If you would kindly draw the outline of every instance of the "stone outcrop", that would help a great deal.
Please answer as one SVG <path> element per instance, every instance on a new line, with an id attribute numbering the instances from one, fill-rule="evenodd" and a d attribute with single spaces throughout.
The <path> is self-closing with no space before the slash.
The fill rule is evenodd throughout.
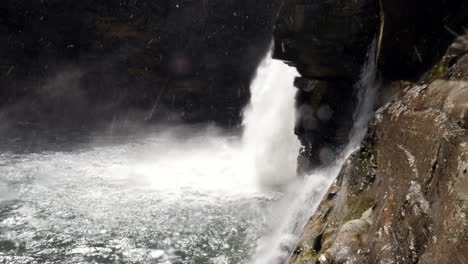
<path id="1" fill-rule="evenodd" d="M 468 83 L 466 77 L 466 55 L 468 48 L 465 38 L 461 38 L 449 48 L 444 58 L 426 74 L 421 82 L 415 83 L 398 81 L 389 84 L 396 93 L 390 103 L 379 109 L 361 149 L 349 158 L 313 216 L 309 220 L 291 259 L 290 263 L 422 263 L 466 263 L 468 259 Z"/>

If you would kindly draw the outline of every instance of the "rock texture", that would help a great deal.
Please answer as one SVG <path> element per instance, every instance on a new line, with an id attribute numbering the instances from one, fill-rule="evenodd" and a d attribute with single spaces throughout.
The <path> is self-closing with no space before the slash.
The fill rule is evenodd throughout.
<path id="1" fill-rule="evenodd" d="M 452 58 L 454 49 L 459 48 L 464 49 L 444 72 L 444 79 L 433 75 L 438 72 L 439 63 L 427 74 L 421 83 L 395 82 L 390 84 L 396 93 L 392 101 L 378 111 L 362 148 L 351 156 L 347 161 L 316 212 L 309 220 L 290 262 L 300 264 L 315 263 L 468 263 L 468 82 L 459 77 L 466 76 L 463 67 L 468 46 L 459 45 L 465 40 L 461 40 L 451 47 L 442 61 Z"/>

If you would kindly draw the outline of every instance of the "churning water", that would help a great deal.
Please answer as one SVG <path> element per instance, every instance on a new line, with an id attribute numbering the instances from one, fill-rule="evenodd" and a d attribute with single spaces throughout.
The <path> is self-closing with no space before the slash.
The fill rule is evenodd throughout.
<path id="1" fill-rule="evenodd" d="M 245 137 L 227 136 L 212 128 L 196 131 L 187 127 L 171 128 L 123 139 L 100 137 L 91 142 L 64 146 L 45 151 L 40 146 L 28 151 L 1 151 L 0 156 L 0 263 L 220 263 L 246 263 L 257 247 L 257 241 L 271 226 L 274 205 L 283 195 L 277 187 L 295 178 L 295 161 L 299 145 L 293 133 L 294 119 L 294 89 L 292 84 L 297 72 L 280 62 L 272 60 L 268 57 L 259 68 L 258 76 L 252 86 L 252 101 L 245 113 Z M 22 149 L 21 141 L 17 141 L 16 148 Z"/>

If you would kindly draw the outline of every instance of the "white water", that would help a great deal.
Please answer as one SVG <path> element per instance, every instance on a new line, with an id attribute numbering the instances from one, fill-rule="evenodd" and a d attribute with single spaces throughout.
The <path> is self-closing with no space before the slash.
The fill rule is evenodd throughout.
<path id="1" fill-rule="evenodd" d="M 149 134 L 143 137 L 118 144 L 90 144 L 71 151 L 52 151 L 20 154 L 6 153 L 0 154 L 0 186 L 9 191 L 8 195 L 2 195 L 0 203 L 0 263 L 166 263 L 240 263 L 251 250 L 251 244 L 257 239 L 264 225 L 264 215 L 268 213 L 269 204 L 278 198 L 278 193 L 261 191 L 255 179 L 245 170 L 243 153 L 239 139 L 216 135 L 212 130 L 187 139 L 174 138 L 171 133 Z"/>
<path id="2" fill-rule="evenodd" d="M 262 186 L 272 186 L 283 185 L 290 182 L 296 178 L 297 157 L 300 146 L 300 142 L 294 134 L 295 116 L 294 100 L 296 89 L 293 85 L 294 79 L 298 74 L 295 68 L 287 66 L 283 62 L 271 59 L 271 54 L 269 53 L 258 69 L 257 76 L 251 86 L 251 101 L 244 114 L 244 118 L 243 123 L 245 127 L 243 138 L 244 151 L 251 163 L 255 176 L 259 181 Z"/>

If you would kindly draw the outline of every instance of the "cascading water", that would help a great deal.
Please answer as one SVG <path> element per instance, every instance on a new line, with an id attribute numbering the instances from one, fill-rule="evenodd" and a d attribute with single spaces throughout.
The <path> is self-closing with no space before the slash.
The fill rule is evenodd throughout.
<path id="1" fill-rule="evenodd" d="M 141 136 L 121 137 L 97 137 L 92 143 L 80 143 L 54 146 L 53 150 L 43 150 L 40 145 L 31 151 L 29 142 L 15 141 L 15 149 L 27 149 L 23 151 L 0 151 L 0 263 L 194 263 L 205 264 L 244 263 L 255 249 L 256 242 L 268 226 L 273 203 L 282 196 L 275 187 L 293 179 L 295 175 L 295 161 L 299 146 L 296 138 L 293 134 L 295 89 L 292 84 L 297 72 L 280 62 L 274 61 L 268 56 L 259 68 L 258 75 L 252 86 L 252 101 L 244 115 L 245 132 L 243 138 L 227 136 L 212 128 L 201 131 L 187 127 L 167 128 L 158 132 L 145 133 Z"/>
<path id="2" fill-rule="evenodd" d="M 271 53 L 268 53 L 265 59 L 259 67 L 255 81 L 251 84 L 251 101 L 244 114 L 244 118 L 243 123 L 245 128 L 243 136 L 243 142 L 246 154 L 248 155 L 256 177 L 262 186 L 269 186 L 273 187 L 287 183 L 294 179 L 296 175 L 296 168 L 297 154 L 300 147 L 300 143 L 296 136 L 292 133 L 295 125 L 294 98 L 296 89 L 293 87 L 294 78 L 299 75 L 295 69 L 284 64 L 283 62 L 271 59 Z"/>
<path id="3" fill-rule="evenodd" d="M 310 217 L 315 211 L 326 192 L 331 184 L 338 175 L 344 163 L 351 154 L 359 148 L 361 142 L 367 131 L 368 124 L 373 115 L 373 110 L 378 91 L 379 84 L 376 76 L 377 70 L 375 60 L 376 46 L 373 42 L 368 53 L 368 58 L 361 72 L 360 81 L 355 85 L 357 99 L 358 103 L 354 115 L 354 125 L 350 133 L 350 139 L 348 145 L 344 149 L 338 159 L 332 164 L 325 168 L 319 169 L 305 177 L 303 181 L 299 180 L 290 189 L 278 205 L 277 212 L 287 212 L 287 215 L 282 214 L 278 216 L 278 220 L 274 222 L 271 233 L 259 240 L 256 253 L 250 263 L 257 264 L 281 264 L 287 262 L 291 255 L 299 237 L 305 225 Z"/>

